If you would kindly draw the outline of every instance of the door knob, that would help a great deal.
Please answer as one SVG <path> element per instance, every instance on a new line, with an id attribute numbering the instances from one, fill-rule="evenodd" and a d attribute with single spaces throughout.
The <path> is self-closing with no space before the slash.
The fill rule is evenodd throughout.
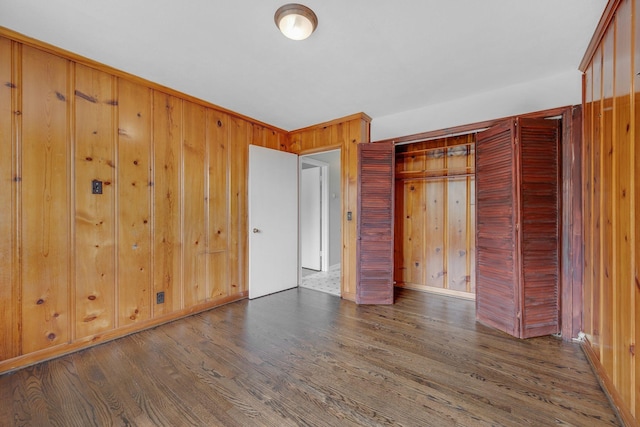
<path id="1" fill-rule="evenodd" d="M 261 231 L 257 228 L 253 228 L 253 233 L 258 233 Z"/>

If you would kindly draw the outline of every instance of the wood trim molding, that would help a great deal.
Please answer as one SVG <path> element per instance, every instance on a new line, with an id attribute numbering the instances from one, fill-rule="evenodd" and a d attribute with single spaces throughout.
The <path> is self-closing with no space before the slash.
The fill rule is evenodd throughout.
<path id="1" fill-rule="evenodd" d="M 382 140 L 374 141 L 372 143 L 379 143 L 392 142 L 396 144 L 416 143 L 432 139 L 443 138 L 472 133 L 485 129 L 503 121 L 513 119 L 517 117 L 524 118 L 549 118 L 562 115 L 566 111 L 572 108 L 572 106 L 563 106 L 556 108 L 511 116 L 468 124 L 441 129 L 414 134 Z"/>
<path id="2" fill-rule="evenodd" d="M 289 134 L 297 133 L 330 126 L 355 120 L 362 120 L 369 123 L 373 120 L 368 115 L 363 112 L 359 112 L 351 115 L 325 122 L 316 124 L 306 127 L 290 131 Z M 362 142 L 368 142 L 367 140 Z"/>
<path id="3" fill-rule="evenodd" d="M 409 283 L 404 282 L 394 285 L 399 288 L 403 288 L 420 291 L 422 292 L 443 295 L 472 301 L 476 300 L 475 294 L 466 292 L 458 291 L 447 289 L 438 288 L 429 286 L 420 285 L 416 285 Z"/>
<path id="4" fill-rule="evenodd" d="M 337 150 L 342 148 L 342 144 L 332 144 L 334 145 L 329 145 L 302 150 L 296 154 L 300 156 L 308 155 L 312 154 L 321 153 L 333 150 Z"/>
<path id="5" fill-rule="evenodd" d="M 223 305 L 243 299 L 248 297 L 248 291 L 244 291 L 235 295 L 222 298 L 213 302 L 203 303 L 163 316 L 109 331 L 105 333 L 91 336 L 72 342 L 30 353 L 0 362 L 0 374 L 4 374 L 9 372 L 75 352 L 75 351 L 82 350 L 135 333 L 195 314 Z"/>
<path id="6" fill-rule="evenodd" d="M 82 56 L 51 45 L 24 35 L 4 27 L 0 26 L 0 36 L 5 37 L 12 40 L 67 59 L 76 63 L 90 67 L 144 86 L 194 103 L 235 117 L 287 135 L 287 131 L 271 125 L 203 100 L 142 78 Z"/>
<path id="7" fill-rule="evenodd" d="M 612 381 L 607 375 L 606 371 L 600 362 L 589 341 L 585 337 L 585 341 L 581 342 L 581 347 L 597 378 L 601 387 L 609 399 L 619 418 L 625 426 L 632 426 L 637 425 L 630 411 L 627 407 Z"/>
<path id="8" fill-rule="evenodd" d="M 600 44 L 608 28 L 610 23 L 613 19 L 620 3 L 623 0 L 609 0 L 593 35 L 578 68 L 581 72 L 585 72 L 592 58 Z"/>

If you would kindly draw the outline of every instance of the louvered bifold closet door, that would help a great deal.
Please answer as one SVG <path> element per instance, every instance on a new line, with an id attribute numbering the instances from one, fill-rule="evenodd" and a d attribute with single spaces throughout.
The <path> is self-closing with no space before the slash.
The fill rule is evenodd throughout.
<path id="1" fill-rule="evenodd" d="M 516 221 L 517 213 L 516 209 L 517 191 L 514 134 L 515 121 L 509 120 L 477 135 L 476 148 L 476 319 L 481 322 L 515 336 L 519 336 L 519 323 L 517 319 L 519 294 L 519 261 L 517 257 Z"/>
<path id="2" fill-rule="evenodd" d="M 559 156 L 560 129 L 558 120 L 532 119 L 518 119 L 517 131 L 521 158 L 520 186 L 522 257 L 521 337 L 526 338 L 552 334 L 560 332 L 559 301 L 559 280 L 560 270 L 559 239 L 559 219 L 561 218 L 559 188 L 560 161 Z"/>
<path id="3" fill-rule="evenodd" d="M 392 304 L 394 296 L 393 287 L 393 236 L 394 220 L 393 216 L 394 196 L 394 146 L 390 142 L 381 144 L 358 144 L 358 206 L 357 225 L 358 237 L 356 250 L 357 265 L 356 304 Z"/>

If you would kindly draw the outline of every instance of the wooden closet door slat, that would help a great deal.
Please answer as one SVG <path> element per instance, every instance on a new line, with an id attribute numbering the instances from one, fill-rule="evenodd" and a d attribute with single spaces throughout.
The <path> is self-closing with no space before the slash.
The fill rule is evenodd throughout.
<path id="1" fill-rule="evenodd" d="M 358 144 L 358 164 L 359 168 L 358 183 L 358 213 L 357 270 L 356 303 L 361 304 L 393 304 L 393 235 L 394 221 L 393 217 L 394 197 L 394 144 Z"/>
<path id="2" fill-rule="evenodd" d="M 519 324 L 516 320 L 518 312 L 518 268 L 516 232 L 516 183 L 514 133 L 514 120 L 509 121 L 478 134 L 476 152 L 476 251 L 476 319 L 481 322 L 515 336 L 519 336 Z"/>

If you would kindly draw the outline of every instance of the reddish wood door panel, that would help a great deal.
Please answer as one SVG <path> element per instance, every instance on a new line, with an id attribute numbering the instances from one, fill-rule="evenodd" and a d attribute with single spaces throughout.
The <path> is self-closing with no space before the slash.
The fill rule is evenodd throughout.
<path id="1" fill-rule="evenodd" d="M 478 134 L 476 150 L 476 230 L 476 315 L 478 320 L 512 335 L 519 335 L 519 325 L 517 321 L 518 281 L 518 264 L 516 241 L 516 199 L 514 129 L 514 122 L 510 121 Z"/>
<path id="2" fill-rule="evenodd" d="M 359 168 L 358 183 L 358 219 L 357 223 L 358 237 L 356 250 L 357 268 L 356 303 L 361 304 L 393 304 L 393 254 L 394 158 L 394 148 L 392 143 L 387 144 L 358 144 L 358 164 Z"/>
<path id="3" fill-rule="evenodd" d="M 556 333 L 560 331 L 559 284 L 560 271 L 559 228 L 560 212 L 559 179 L 560 168 L 559 151 L 560 130 L 558 121 L 538 119 L 513 119 L 478 135 L 476 159 L 477 185 L 477 268 L 476 299 L 478 320 L 517 337 L 525 338 Z"/>
<path id="4" fill-rule="evenodd" d="M 559 316 L 559 282 L 560 270 L 559 225 L 560 217 L 559 177 L 560 171 L 559 146 L 560 130 L 558 120 L 518 119 L 518 139 L 520 147 L 520 205 L 522 274 L 521 293 L 521 337 L 525 338 L 556 333 L 560 331 Z"/>

